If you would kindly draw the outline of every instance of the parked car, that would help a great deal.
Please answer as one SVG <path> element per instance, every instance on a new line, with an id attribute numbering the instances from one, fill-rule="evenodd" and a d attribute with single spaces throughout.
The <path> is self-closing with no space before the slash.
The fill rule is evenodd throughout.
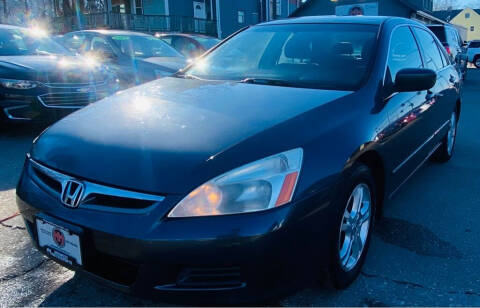
<path id="1" fill-rule="evenodd" d="M 459 34 L 458 29 L 451 25 L 447 24 L 440 25 L 428 25 L 428 27 L 437 37 L 442 43 L 451 59 L 457 64 L 457 68 L 464 78 L 467 72 L 467 53 L 466 42 L 464 42 Z"/>
<path id="2" fill-rule="evenodd" d="M 0 25 L 0 122 L 52 121 L 113 93 L 119 88 L 115 80 L 115 76 L 108 72 L 105 68 L 98 64 L 72 54 L 56 43 L 43 31 L 4 25 Z"/>
<path id="3" fill-rule="evenodd" d="M 480 40 L 474 40 L 470 42 L 469 43 L 467 51 L 468 61 L 468 62 L 472 63 L 478 68 L 480 68 Z"/>
<path id="4" fill-rule="evenodd" d="M 117 75 L 120 80 L 122 87 L 125 88 L 143 83 L 159 78 L 171 75 L 186 65 L 186 58 L 163 41 L 151 35 L 136 32 L 117 30 L 85 30 L 68 33 L 63 36 L 63 45 L 72 51 L 82 54 L 101 58 L 109 68 Z"/>
<path id="5" fill-rule="evenodd" d="M 320 270 L 327 270 L 334 285 L 339 288 L 347 287 L 358 275 L 365 259 L 375 220 L 384 205 L 429 158 L 446 163 L 453 155 L 460 109 L 460 75 L 437 38 L 422 24 L 403 18 L 318 16 L 273 21 L 244 29 L 180 73 L 120 93 L 70 116 L 49 128 L 35 141 L 26 161 L 17 189 L 18 205 L 30 234 L 42 252 L 69 268 L 87 273 L 106 283 L 137 295 L 162 296 L 196 303 L 218 301 L 234 304 L 270 297 L 293 281 L 297 284 L 307 277 L 320 277 Z"/>
<path id="6" fill-rule="evenodd" d="M 203 35 L 195 34 L 188 34 L 174 33 L 172 34 L 159 34 L 155 36 L 157 36 L 188 58 L 193 59 L 198 57 L 222 41 L 217 38 L 212 37 Z"/>

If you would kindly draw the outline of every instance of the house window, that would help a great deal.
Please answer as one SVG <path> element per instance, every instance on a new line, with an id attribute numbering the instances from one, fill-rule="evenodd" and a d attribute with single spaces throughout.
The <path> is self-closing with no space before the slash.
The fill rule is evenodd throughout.
<path id="1" fill-rule="evenodd" d="M 276 14 L 277 16 L 281 16 L 282 12 L 281 14 L 281 2 L 283 1 L 279 0 L 276 0 Z"/>
<path id="2" fill-rule="evenodd" d="M 245 23 L 245 12 L 243 11 L 238 11 L 238 23 L 242 24 Z"/>
<path id="3" fill-rule="evenodd" d="M 465 13 L 465 18 L 468 19 L 470 18 L 470 13 Z"/>
<path id="4" fill-rule="evenodd" d="M 475 27 L 473 26 L 471 26 L 470 29 L 470 31 L 475 31 Z"/>
<path id="5" fill-rule="evenodd" d="M 143 13 L 143 5 L 142 0 L 135 0 L 135 13 L 138 15 L 142 15 Z"/>

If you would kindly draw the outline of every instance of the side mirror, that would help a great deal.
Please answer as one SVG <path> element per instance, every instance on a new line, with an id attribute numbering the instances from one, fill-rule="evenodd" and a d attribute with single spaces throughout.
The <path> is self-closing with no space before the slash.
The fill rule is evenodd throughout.
<path id="1" fill-rule="evenodd" d="M 399 71 L 396 76 L 394 88 L 396 92 L 410 92 L 428 90 L 432 88 L 435 84 L 437 79 L 437 75 L 434 71 L 430 69 L 420 68 L 407 68 Z"/>

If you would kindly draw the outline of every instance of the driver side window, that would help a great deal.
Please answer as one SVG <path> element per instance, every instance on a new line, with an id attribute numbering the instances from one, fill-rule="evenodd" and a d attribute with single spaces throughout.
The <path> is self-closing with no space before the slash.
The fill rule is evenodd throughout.
<path id="1" fill-rule="evenodd" d="M 422 67 L 422 62 L 418 46 L 409 27 L 401 27 L 396 29 L 392 35 L 390 43 L 390 47 L 387 66 L 387 79 L 394 83 L 397 73 L 401 70 L 407 68 L 418 68 Z"/>
<path id="2" fill-rule="evenodd" d="M 95 37 L 92 38 L 91 45 L 91 50 L 94 51 L 106 51 L 113 54 L 113 50 L 112 49 L 104 38 L 95 36 Z"/>

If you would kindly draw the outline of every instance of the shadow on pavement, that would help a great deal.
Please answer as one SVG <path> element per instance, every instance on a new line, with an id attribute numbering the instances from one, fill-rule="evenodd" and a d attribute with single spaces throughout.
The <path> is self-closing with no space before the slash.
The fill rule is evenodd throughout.
<path id="1" fill-rule="evenodd" d="M 31 144 L 34 138 L 42 132 L 46 127 L 46 125 L 27 123 L 24 124 L 8 125 L 1 125 L 0 130 L 0 191 L 3 191 L 15 188 L 22 168 L 26 153 L 30 150 Z"/>
<path id="2" fill-rule="evenodd" d="M 376 223 L 375 234 L 379 236 L 384 242 L 400 247 L 424 256 L 445 257 L 462 258 L 462 253 L 454 246 L 450 243 L 441 239 L 433 232 L 421 225 L 416 224 L 400 219 L 384 217 Z"/>
<path id="3" fill-rule="evenodd" d="M 41 302 L 39 306 L 45 307 L 47 306 L 62 307 L 95 306 L 160 306 L 165 305 L 159 302 L 155 302 L 133 297 L 128 295 L 101 285 L 94 281 L 79 274 L 76 273 L 74 277 L 62 285 L 50 294 Z"/>

